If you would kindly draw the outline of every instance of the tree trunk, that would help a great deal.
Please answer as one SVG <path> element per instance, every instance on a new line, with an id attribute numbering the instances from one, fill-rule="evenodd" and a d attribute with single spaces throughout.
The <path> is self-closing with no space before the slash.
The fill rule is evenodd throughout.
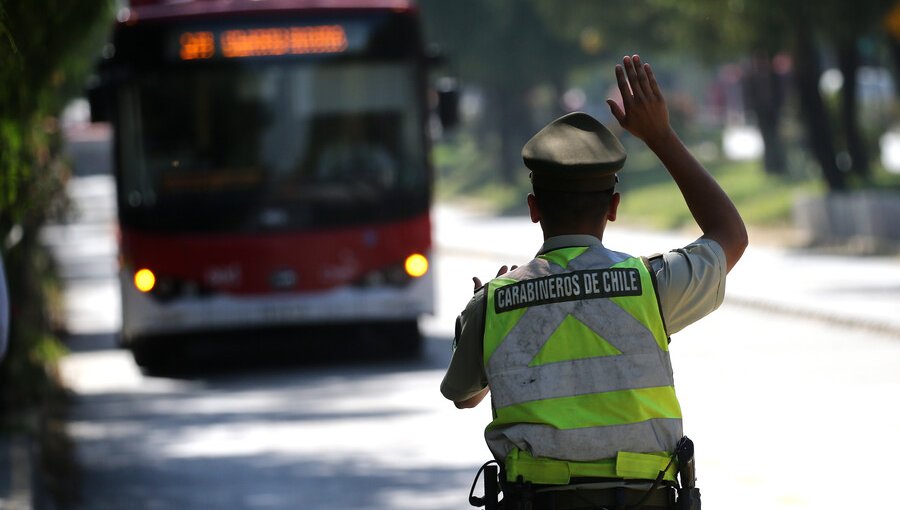
<path id="1" fill-rule="evenodd" d="M 519 176 L 518 172 L 523 166 L 521 155 L 521 150 L 529 135 L 530 121 L 530 116 L 524 100 L 525 93 L 515 90 L 495 90 L 494 99 L 497 108 L 498 116 L 496 120 L 500 144 L 500 174 L 503 182 L 511 184 L 516 182 Z"/>
<path id="2" fill-rule="evenodd" d="M 888 46 L 893 63 L 893 69 L 894 80 L 896 83 L 900 83 L 900 40 L 889 34 L 886 38 Z"/>
<path id="3" fill-rule="evenodd" d="M 805 125 L 810 148 L 822 171 L 823 177 L 830 191 L 841 191 L 847 189 L 844 176 L 836 165 L 835 151 L 827 112 L 819 90 L 819 81 L 821 73 L 819 60 L 807 27 L 799 25 L 796 32 L 797 44 L 795 51 L 795 81 L 799 95 L 801 114 Z"/>
<path id="4" fill-rule="evenodd" d="M 764 167 L 767 173 L 772 174 L 783 175 L 787 173 L 786 154 L 783 140 L 779 132 L 779 127 L 784 95 L 779 76 L 773 71 L 771 57 L 767 55 L 757 55 L 752 58 L 749 65 L 745 67 L 745 73 L 743 83 L 745 96 L 749 107 L 754 113 L 764 144 Z"/>
<path id="5" fill-rule="evenodd" d="M 864 180 L 868 179 L 871 173 L 870 163 L 864 139 L 861 134 L 857 117 L 857 83 L 856 76 L 860 63 L 860 57 L 856 41 L 852 39 L 842 43 L 838 53 L 839 66 L 843 77 L 843 85 L 841 93 L 841 110 L 842 120 L 848 152 L 851 160 L 852 170 L 857 176 Z"/>

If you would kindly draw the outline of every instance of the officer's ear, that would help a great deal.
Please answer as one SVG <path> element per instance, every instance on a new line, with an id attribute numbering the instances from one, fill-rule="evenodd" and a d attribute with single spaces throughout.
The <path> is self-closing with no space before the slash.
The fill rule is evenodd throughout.
<path id="1" fill-rule="evenodd" d="M 610 199 L 609 207 L 606 216 L 607 220 L 611 222 L 615 221 L 617 214 L 617 209 L 619 205 L 620 201 L 620 195 L 618 192 L 614 192 Z"/>
<path id="2" fill-rule="evenodd" d="M 540 211 L 538 207 L 536 198 L 533 193 L 528 193 L 527 197 L 526 197 L 529 210 L 530 218 L 533 223 L 539 223 L 542 218 Z"/>

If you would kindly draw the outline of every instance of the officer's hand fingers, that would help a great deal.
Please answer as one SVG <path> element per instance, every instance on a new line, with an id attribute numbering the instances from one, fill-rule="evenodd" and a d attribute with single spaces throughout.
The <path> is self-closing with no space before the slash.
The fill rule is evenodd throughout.
<path id="1" fill-rule="evenodd" d="M 623 105 L 627 106 L 631 102 L 632 98 L 632 94 L 626 78 L 624 69 L 622 65 L 616 65 L 615 69 L 615 73 L 618 86 L 623 99 Z"/>
<path id="2" fill-rule="evenodd" d="M 482 287 L 482 283 L 480 279 L 478 277 L 474 277 L 472 278 L 474 285 L 474 291 L 476 291 L 480 288 Z"/>
<path id="3" fill-rule="evenodd" d="M 638 86 L 642 89 L 642 94 L 646 97 L 654 97 L 654 95 L 647 73 L 645 69 L 646 65 L 641 60 L 639 55 L 633 55 L 633 60 L 638 81 Z"/>
<path id="4" fill-rule="evenodd" d="M 610 109 L 612 115 L 616 118 L 620 125 L 624 123 L 625 119 L 625 114 L 622 110 L 620 106 L 612 99 L 607 99 L 607 103 Z"/>
<path id="5" fill-rule="evenodd" d="M 634 60 L 630 57 L 626 56 L 623 60 L 626 75 L 633 95 L 636 100 L 640 100 L 643 99 L 643 95 L 638 78 Z"/>
<path id="6" fill-rule="evenodd" d="M 647 75 L 648 79 L 652 92 L 657 99 L 662 98 L 662 93 L 651 67 L 650 64 L 644 63 L 643 67 Z"/>

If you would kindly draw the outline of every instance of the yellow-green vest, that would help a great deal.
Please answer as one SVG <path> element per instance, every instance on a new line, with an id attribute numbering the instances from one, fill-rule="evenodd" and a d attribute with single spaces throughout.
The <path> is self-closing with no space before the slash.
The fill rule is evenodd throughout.
<path id="1" fill-rule="evenodd" d="M 490 281 L 487 288 L 484 342 L 484 365 L 491 390 L 494 418 L 484 434 L 495 457 L 505 459 L 508 478 L 513 481 L 518 476 L 537 483 L 567 483 L 570 476 L 592 476 L 653 479 L 666 466 L 677 441 L 682 437 L 681 410 L 675 394 L 667 337 L 651 275 L 644 260 L 593 246 L 558 249 L 541 255 L 514 271 Z"/>

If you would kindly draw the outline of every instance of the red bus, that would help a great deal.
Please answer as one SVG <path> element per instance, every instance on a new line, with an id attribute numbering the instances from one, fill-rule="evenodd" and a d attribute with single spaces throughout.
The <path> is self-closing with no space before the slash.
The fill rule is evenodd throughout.
<path id="1" fill-rule="evenodd" d="M 123 312 L 122 339 L 143 366 L 158 362 L 183 338 L 249 331 L 294 329 L 298 326 L 351 326 L 375 336 L 391 351 L 416 351 L 421 341 L 416 320 L 434 307 L 430 210 L 433 178 L 428 155 L 427 59 L 415 5 L 401 0 L 204 0 L 169 2 L 144 0 L 122 10 L 99 72 L 107 116 L 113 125 L 118 208 Z"/>

